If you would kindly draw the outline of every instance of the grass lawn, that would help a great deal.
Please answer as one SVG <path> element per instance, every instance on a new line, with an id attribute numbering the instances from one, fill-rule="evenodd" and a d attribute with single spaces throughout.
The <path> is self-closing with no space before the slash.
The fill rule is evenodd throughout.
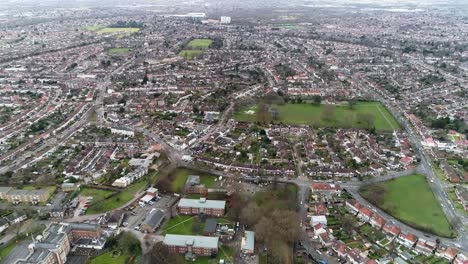
<path id="1" fill-rule="evenodd" d="M 180 193 L 185 185 L 189 175 L 199 175 L 200 177 L 200 183 L 203 184 L 208 188 L 212 187 L 214 185 L 216 177 L 211 175 L 202 173 L 200 172 L 185 168 L 178 168 L 171 172 L 170 179 L 172 180 L 171 185 L 171 191 L 176 193 Z"/>
<path id="2" fill-rule="evenodd" d="M 259 264 L 267 264 L 267 254 L 263 253 L 264 254 L 260 254 L 259 257 Z"/>
<path id="3" fill-rule="evenodd" d="M 92 31 L 96 32 L 100 34 L 107 33 L 121 33 L 130 34 L 139 32 L 141 30 L 138 28 L 116 28 L 106 27 L 95 25 L 91 26 L 88 26 L 82 27 L 82 30 Z"/>
<path id="4" fill-rule="evenodd" d="M 86 212 L 86 214 L 96 214 L 106 212 L 122 206 L 134 198 L 135 194 L 140 190 L 141 190 L 149 185 L 145 178 L 135 183 L 123 190 L 118 194 L 109 198 L 102 200 L 96 203 L 96 197 L 93 201 L 91 205 Z"/>
<path id="5" fill-rule="evenodd" d="M 92 203 L 101 201 L 105 199 L 109 196 L 115 193 L 109 190 L 105 190 L 88 187 L 82 187 L 80 191 L 80 196 L 89 197 L 93 197 Z"/>
<path id="6" fill-rule="evenodd" d="M 82 30 L 93 31 L 98 31 L 104 27 L 95 25 L 93 26 L 88 26 L 82 27 Z"/>
<path id="7" fill-rule="evenodd" d="M 163 230 L 162 234 L 170 234 L 189 235 L 193 235 L 192 227 L 194 220 L 194 216 L 175 216 L 174 218 L 170 219 Z"/>
<path id="8" fill-rule="evenodd" d="M 0 259 L 4 259 L 13 249 L 16 245 L 16 243 L 11 243 L 5 247 L 1 249 L 0 250 Z"/>
<path id="9" fill-rule="evenodd" d="M 112 48 L 107 50 L 107 53 L 112 56 L 116 56 L 126 54 L 132 50 L 129 48 Z"/>
<path id="10" fill-rule="evenodd" d="M 130 257 L 127 255 L 121 255 L 117 257 L 112 257 L 112 256 L 111 252 L 107 252 L 91 260 L 90 264 L 106 264 L 110 263 L 115 264 L 127 264 L 127 259 Z"/>
<path id="11" fill-rule="evenodd" d="M 383 204 L 377 205 L 378 206 L 400 220 L 414 227 L 445 237 L 454 237 L 455 235 L 449 223 L 425 178 L 423 175 L 410 175 L 391 180 L 383 183 L 386 189 Z M 361 193 L 365 198 L 367 193 Z"/>
<path id="12" fill-rule="evenodd" d="M 208 49 L 210 45 L 211 45 L 213 41 L 210 39 L 193 39 L 195 40 L 191 40 L 186 46 L 191 49 L 201 50 Z"/>
<path id="13" fill-rule="evenodd" d="M 192 40 L 186 45 L 186 49 L 180 51 L 178 55 L 183 57 L 187 60 L 191 60 L 203 54 L 204 50 L 208 49 L 212 42 L 212 40 L 210 39 L 195 39 L 193 40 Z"/>
<path id="14" fill-rule="evenodd" d="M 390 131 L 400 128 L 399 124 L 383 105 L 379 102 L 358 102 L 352 110 L 346 105 L 336 105 L 332 106 L 334 115 L 326 119 L 322 118 L 322 112 L 325 105 L 314 105 L 309 103 L 295 104 L 273 105 L 272 108 L 278 109 L 279 115 L 279 121 L 285 124 L 298 125 L 304 124 L 318 127 L 340 127 L 365 128 L 365 124 L 359 121 L 359 114 L 366 113 L 371 113 L 374 117 L 374 125 L 377 130 Z M 254 106 L 235 113 L 234 118 L 239 121 L 254 122 L 257 118 L 256 113 L 257 107 Z"/>
<path id="15" fill-rule="evenodd" d="M 190 261 L 187 261 L 187 263 L 202 264 L 218 264 L 220 259 L 224 259 L 225 261 L 229 261 L 229 263 L 234 263 L 234 249 L 230 247 L 225 246 L 221 246 L 218 251 L 218 254 L 216 258 L 206 257 L 201 257 L 197 258 L 194 262 Z"/>
<path id="16" fill-rule="evenodd" d="M 181 50 L 178 55 L 183 57 L 187 60 L 192 60 L 196 57 L 197 57 L 204 53 L 203 52 L 202 50 Z"/>

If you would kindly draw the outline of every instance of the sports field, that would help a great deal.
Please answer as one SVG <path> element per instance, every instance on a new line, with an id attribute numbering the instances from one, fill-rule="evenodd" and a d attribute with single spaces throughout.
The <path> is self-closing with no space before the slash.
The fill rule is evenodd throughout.
<path id="1" fill-rule="evenodd" d="M 211 44 L 212 44 L 212 40 L 210 39 L 193 39 L 195 40 L 191 40 L 187 45 L 188 48 L 192 49 L 203 50 L 208 49 Z"/>
<path id="2" fill-rule="evenodd" d="M 184 49 L 179 52 L 179 56 L 183 57 L 187 60 L 192 60 L 202 54 L 204 50 L 208 49 L 212 42 L 212 40 L 210 39 L 194 39 L 187 43 L 187 44 Z"/>
<path id="3" fill-rule="evenodd" d="M 116 28 L 106 27 L 94 25 L 95 26 L 87 26 L 82 28 L 83 30 L 92 31 L 93 31 L 100 34 L 109 33 L 121 33 L 130 34 L 139 32 L 140 29 L 138 28 Z"/>
<path id="4" fill-rule="evenodd" d="M 315 127 L 332 127 L 355 128 L 366 128 L 366 126 L 360 119 L 360 114 L 371 114 L 374 118 L 373 124 L 377 130 L 386 131 L 392 131 L 400 128 L 399 124 L 383 105 L 379 102 L 360 102 L 355 105 L 353 109 L 346 105 L 336 105 L 328 106 L 332 109 L 332 116 L 324 116 L 323 111 L 326 105 L 314 105 L 310 103 L 296 104 L 292 104 L 274 105 L 270 108 L 277 109 L 279 113 L 279 118 L 277 122 L 281 122 L 285 124 L 298 125 L 311 125 Z M 253 122 L 257 121 L 257 105 L 235 113 L 234 118 L 239 121 Z"/>
<path id="5" fill-rule="evenodd" d="M 454 233 L 440 205 L 423 175 L 412 175 L 405 176 L 392 180 L 383 183 L 386 189 L 384 196 L 384 203 L 376 205 L 393 216 L 405 223 L 416 228 L 446 237 L 454 237 Z M 369 194 L 361 192 L 365 199 Z"/>

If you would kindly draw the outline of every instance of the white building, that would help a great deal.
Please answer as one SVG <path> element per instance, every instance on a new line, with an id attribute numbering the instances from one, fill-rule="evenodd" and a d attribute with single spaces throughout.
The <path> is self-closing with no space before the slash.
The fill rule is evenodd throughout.
<path id="1" fill-rule="evenodd" d="M 221 24 L 230 24 L 231 22 L 231 17 L 227 16 L 221 16 L 220 20 L 221 22 Z"/>

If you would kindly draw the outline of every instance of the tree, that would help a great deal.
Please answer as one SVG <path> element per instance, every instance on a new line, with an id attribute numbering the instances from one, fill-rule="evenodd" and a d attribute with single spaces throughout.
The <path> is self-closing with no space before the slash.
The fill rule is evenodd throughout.
<path id="1" fill-rule="evenodd" d="M 325 121 L 330 121 L 334 119 L 334 114 L 335 116 L 334 110 L 334 106 L 332 105 L 326 104 L 328 105 L 324 105 L 321 115 L 321 119 Z"/>
<path id="2" fill-rule="evenodd" d="M 371 113 L 360 113 L 357 115 L 358 121 L 358 122 L 362 123 L 366 129 L 371 129 L 373 125 L 375 120 L 375 116 Z"/>
<path id="3" fill-rule="evenodd" d="M 163 263 L 180 264 L 184 264 L 185 262 L 184 258 L 181 255 L 175 254 L 170 253 L 166 246 L 161 242 L 154 244 L 150 252 L 149 253 L 145 255 L 144 262 L 146 264 L 156 264 Z"/>
<path id="4" fill-rule="evenodd" d="M 257 121 L 261 124 L 266 124 L 270 123 L 271 119 L 271 115 L 270 113 L 267 105 L 262 103 L 258 106 L 257 117 Z"/>
<path id="5" fill-rule="evenodd" d="M 354 109 L 357 102 L 355 99 L 349 99 L 348 101 L 348 105 L 350 109 Z"/>
<path id="6" fill-rule="evenodd" d="M 315 95 L 312 97 L 313 103 L 313 104 L 317 105 L 321 105 L 320 104 L 322 100 L 322 97 L 319 95 Z"/>
<path id="7" fill-rule="evenodd" d="M 354 228 L 356 225 L 356 220 L 353 216 L 349 215 L 344 215 L 341 219 L 341 224 L 343 229 L 346 233 L 351 234 L 354 229 Z"/>
<path id="8" fill-rule="evenodd" d="M 141 255 L 142 251 L 140 240 L 133 234 L 129 232 L 123 232 L 120 237 L 119 240 L 118 244 L 120 249 L 124 252 L 133 255 Z"/>
<path id="9" fill-rule="evenodd" d="M 385 186 L 381 184 L 376 183 L 372 183 L 362 187 L 359 191 L 362 195 L 364 197 L 370 202 L 377 205 L 381 204 L 384 202 L 384 198 L 387 190 Z"/>

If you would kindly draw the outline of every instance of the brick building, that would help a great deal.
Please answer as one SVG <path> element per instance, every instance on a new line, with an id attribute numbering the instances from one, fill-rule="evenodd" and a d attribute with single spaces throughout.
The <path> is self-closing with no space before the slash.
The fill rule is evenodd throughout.
<path id="1" fill-rule="evenodd" d="M 224 215 L 226 202 L 219 200 L 207 200 L 206 198 L 194 199 L 188 199 L 182 198 L 179 202 L 177 206 L 179 214 L 187 215 L 191 215 L 202 214 L 210 216 L 215 216 L 219 217 Z"/>

